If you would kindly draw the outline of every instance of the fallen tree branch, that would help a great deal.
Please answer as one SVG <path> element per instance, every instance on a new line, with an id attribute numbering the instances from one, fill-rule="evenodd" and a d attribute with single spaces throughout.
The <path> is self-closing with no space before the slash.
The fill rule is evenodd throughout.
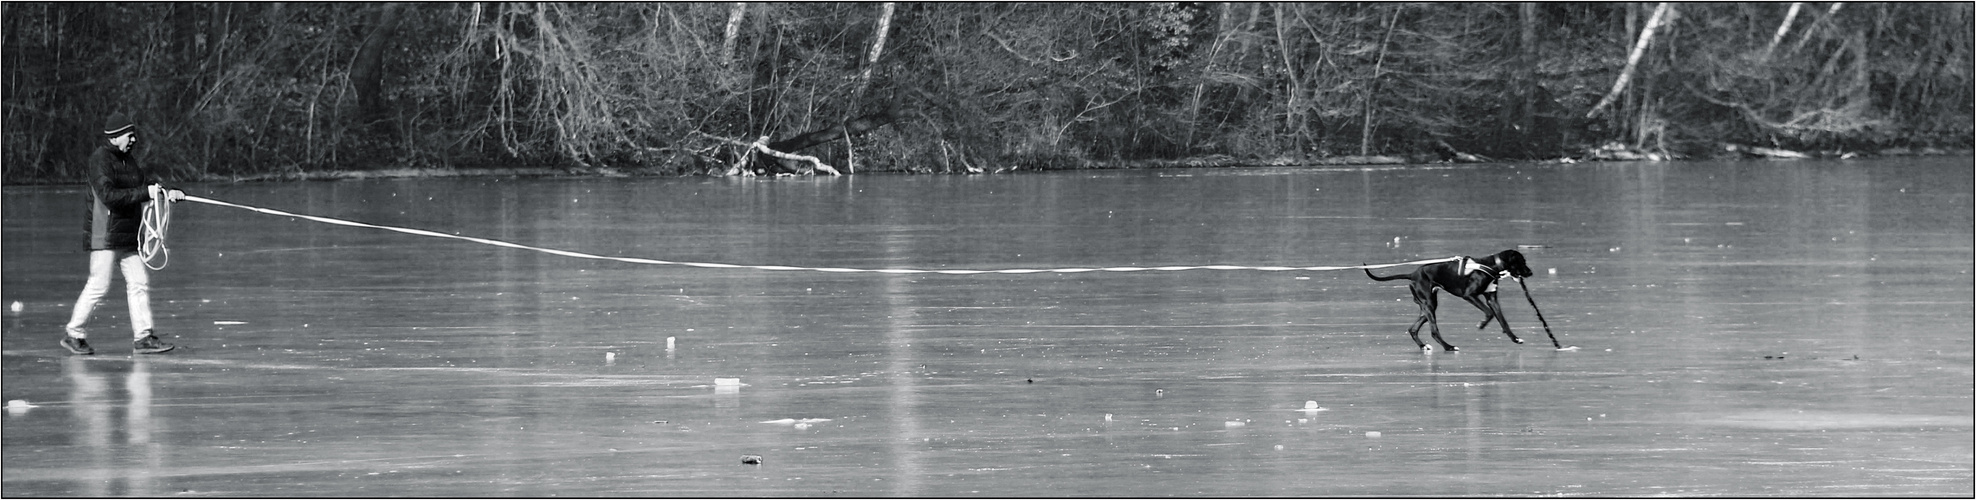
<path id="1" fill-rule="evenodd" d="M 1729 143 L 1724 145 L 1724 149 L 1728 151 L 1742 153 L 1754 156 L 1789 159 L 1804 159 L 1813 158 L 1809 154 L 1785 149 L 1738 145 L 1738 144 Z"/>
<path id="2" fill-rule="evenodd" d="M 842 174 L 816 157 L 783 152 L 770 149 L 766 144 L 768 137 L 764 136 L 753 145 L 755 150 L 776 157 L 785 159 L 810 162 L 814 171 L 820 171 L 835 176 Z"/>
<path id="3" fill-rule="evenodd" d="M 767 145 L 769 136 L 763 136 L 751 143 L 725 137 L 716 136 L 702 132 L 695 132 L 703 136 L 745 148 L 744 151 L 758 152 L 779 158 L 800 161 L 806 161 L 812 164 L 813 171 L 818 171 L 834 175 L 843 175 L 833 167 L 823 162 L 818 157 L 783 152 L 772 149 Z M 733 175 L 737 169 L 744 169 L 749 155 L 743 154 L 735 167 L 730 169 L 729 175 Z"/>
<path id="4" fill-rule="evenodd" d="M 1463 152 L 1458 150 L 1443 140 L 1437 139 L 1434 147 L 1442 162 L 1471 163 L 1483 163 L 1496 161 L 1493 159 L 1485 156 Z"/>
<path id="5" fill-rule="evenodd" d="M 835 140 L 843 134 L 861 134 L 881 127 L 894 121 L 892 111 L 888 109 L 845 121 L 811 132 L 768 144 L 769 148 L 781 151 L 798 151 Z"/>

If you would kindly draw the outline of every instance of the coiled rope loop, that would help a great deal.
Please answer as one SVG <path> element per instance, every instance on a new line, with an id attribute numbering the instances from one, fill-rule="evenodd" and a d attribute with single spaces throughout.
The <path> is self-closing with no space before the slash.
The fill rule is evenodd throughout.
<path id="1" fill-rule="evenodd" d="M 166 238 L 170 222 L 171 202 L 165 196 L 165 189 L 155 184 L 148 187 L 152 200 L 145 203 L 140 221 L 140 230 L 139 255 L 147 267 L 153 270 L 162 270 L 169 263 L 169 252 L 166 246 Z"/>
<path id="2" fill-rule="evenodd" d="M 488 245 L 525 250 L 576 258 L 615 261 L 635 264 L 684 266 L 705 268 L 766 270 L 773 271 L 807 271 L 841 273 L 920 274 L 942 274 L 955 275 L 1112 272 L 1174 271 L 1197 270 L 1310 271 L 1326 271 L 1370 269 L 1427 264 L 1454 260 L 1458 257 L 1432 259 L 1390 264 L 1345 266 L 1310 266 L 1304 267 L 1282 266 L 1194 265 L 1186 266 L 1023 269 L 972 270 L 874 269 L 727 264 L 723 263 L 679 262 L 651 259 L 605 256 L 548 248 L 535 247 L 497 240 L 448 234 L 418 229 L 377 225 L 332 218 L 299 214 L 188 195 L 185 200 L 252 211 L 265 214 L 297 218 L 335 225 L 378 229 L 416 235 L 467 241 Z M 161 242 L 163 232 L 159 232 Z"/>

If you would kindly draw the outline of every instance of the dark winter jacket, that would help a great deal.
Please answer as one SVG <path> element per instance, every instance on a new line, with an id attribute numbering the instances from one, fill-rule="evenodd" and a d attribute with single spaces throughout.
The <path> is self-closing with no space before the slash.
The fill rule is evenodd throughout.
<path id="1" fill-rule="evenodd" d="M 88 245 L 89 250 L 136 250 L 138 246 L 143 203 L 151 199 L 147 187 L 156 181 L 149 170 L 141 166 L 131 154 L 117 151 L 111 144 L 103 143 L 91 153 L 87 163 L 90 170 L 90 189 L 87 195 L 88 210 L 85 229 L 89 236 Z"/>

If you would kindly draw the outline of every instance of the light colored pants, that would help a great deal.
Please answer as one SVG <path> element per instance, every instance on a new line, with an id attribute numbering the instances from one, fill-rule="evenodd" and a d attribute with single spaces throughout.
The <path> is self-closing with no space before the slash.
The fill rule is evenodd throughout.
<path id="1" fill-rule="evenodd" d="M 88 279 L 77 301 L 70 322 L 66 325 L 67 335 L 76 338 L 86 338 L 85 323 L 110 289 L 113 270 L 120 268 L 125 284 L 131 324 L 134 333 L 132 338 L 141 338 L 154 327 L 148 291 L 149 283 L 147 268 L 137 252 L 126 250 L 95 250 L 90 252 L 90 271 Z"/>

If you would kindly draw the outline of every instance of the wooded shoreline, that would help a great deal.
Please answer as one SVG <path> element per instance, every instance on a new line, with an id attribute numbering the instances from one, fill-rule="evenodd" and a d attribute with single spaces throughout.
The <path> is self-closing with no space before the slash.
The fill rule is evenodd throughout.
<path id="1" fill-rule="evenodd" d="M 603 167 L 555 168 L 549 167 L 499 167 L 495 168 L 392 168 L 368 170 L 328 170 L 280 172 L 238 176 L 177 179 L 182 182 L 273 182 L 492 177 L 536 178 L 608 178 L 693 176 L 706 174 L 685 174 L 659 169 L 622 169 Z M 1109 170 L 1132 169 L 1310 167 L 1391 166 L 1395 167 L 1445 165 L 1456 162 L 1409 162 L 1400 157 L 1377 156 L 1373 157 L 1341 157 L 1302 162 L 1281 158 L 1264 161 L 1243 161 L 1227 157 L 1209 157 L 1170 160 L 1119 162 L 1092 162 L 1086 165 L 1053 170 Z M 1725 155 L 1712 158 L 1716 160 L 1741 158 L 1750 161 L 1809 159 L 1837 159 L 1846 160 L 1900 157 L 1957 156 L 1976 158 L 1976 149 L 1947 150 L 1936 148 L 1913 150 L 1895 148 L 1868 154 L 1828 154 L 1798 158 L 1789 156 Z M 1680 159 L 1666 160 L 1634 159 L 1582 159 L 1566 157 L 1550 160 L 1521 161 L 1525 163 L 1560 164 L 1606 161 L 1693 161 Z M 53 180 L 28 180 L 24 182 L 10 182 L 5 185 L 52 185 L 79 184 L 79 181 Z M 1018 169 L 1000 169 L 992 171 L 964 173 L 930 173 L 936 175 L 1012 174 L 1025 171 Z M 924 175 L 929 173 L 898 170 L 867 171 L 864 175 Z M 783 173 L 776 176 L 793 176 L 798 174 Z"/>
<path id="2" fill-rule="evenodd" d="M 1319 164 L 1849 157 L 1968 151 L 1976 141 L 1976 85 L 1969 3 L 893 3 L 110 3 L 10 2 L 0 6 L 0 183 L 77 183 L 103 118 L 118 111 L 137 118 L 146 139 L 139 152 L 174 181 L 502 174 L 591 175 L 757 175 L 895 172 L 956 174 L 1065 169 Z"/>

